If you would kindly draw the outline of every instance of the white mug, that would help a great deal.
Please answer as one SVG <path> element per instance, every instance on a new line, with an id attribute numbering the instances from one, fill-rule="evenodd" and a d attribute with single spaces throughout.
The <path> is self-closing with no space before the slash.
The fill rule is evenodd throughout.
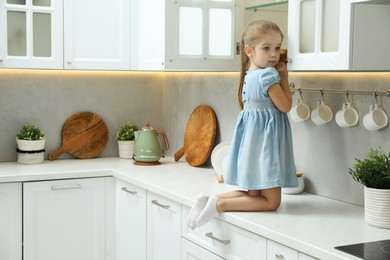
<path id="1" fill-rule="evenodd" d="M 376 104 L 370 106 L 370 111 L 365 115 L 363 119 L 363 123 L 366 129 L 371 131 L 375 131 L 380 129 L 384 127 L 388 124 L 388 117 L 386 113 Z"/>
<path id="2" fill-rule="evenodd" d="M 326 105 L 323 101 L 318 101 L 317 104 L 317 108 L 312 111 L 311 116 L 312 121 L 317 125 L 322 125 L 331 121 L 333 117 L 333 113 L 330 107 Z"/>
<path id="3" fill-rule="evenodd" d="M 297 104 L 293 107 L 291 108 L 290 113 L 290 118 L 295 122 L 301 122 L 306 120 L 309 119 L 310 115 L 310 110 L 309 106 L 299 99 L 297 99 Z"/>
<path id="4" fill-rule="evenodd" d="M 342 109 L 337 112 L 335 118 L 337 124 L 341 127 L 350 127 L 354 126 L 358 123 L 359 119 L 358 113 L 356 109 L 354 107 L 353 103 L 348 102 L 344 102 L 343 105 Z"/>

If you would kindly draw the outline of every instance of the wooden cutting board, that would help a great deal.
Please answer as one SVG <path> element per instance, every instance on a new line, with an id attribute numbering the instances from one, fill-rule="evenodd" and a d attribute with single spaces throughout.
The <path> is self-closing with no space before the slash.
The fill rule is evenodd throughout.
<path id="1" fill-rule="evenodd" d="M 187 123 L 185 132 L 184 141 L 184 146 L 180 150 L 175 153 L 174 157 L 177 162 L 185 154 L 186 161 L 192 166 L 199 166 L 205 163 L 209 157 L 213 148 L 215 139 L 217 123 L 216 122 L 216 117 L 214 111 L 210 106 L 206 105 L 199 105 L 192 113 Z"/>
<path id="2" fill-rule="evenodd" d="M 108 130 L 106 125 L 102 119 L 97 114 L 90 112 L 79 112 L 69 117 L 64 124 L 62 130 L 62 145 L 55 151 L 49 154 L 49 159 L 54 160 L 60 155 L 65 152 L 69 153 L 78 158 L 84 159 L 88 159 L 96 157 L 106 147 L 108 139 Z"/>

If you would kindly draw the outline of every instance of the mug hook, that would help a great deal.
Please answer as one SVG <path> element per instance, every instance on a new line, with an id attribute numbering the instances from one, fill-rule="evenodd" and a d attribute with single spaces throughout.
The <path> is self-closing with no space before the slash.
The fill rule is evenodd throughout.
<path id="1" fill-rule="evenodd" d="M 345 94 L 346 94 L 347 102 L 349 102 L 350 104 L 349 95 L 349 89 L 346 89 Z"/>
<path id="2" fill-rule="evenodd" d="M 302 88 L 299 88 L 299 95 L 301 99 L 302 101 L 303 99 L 302 92 Z"/>
<path id="3" fill-rule="evenodd" d="M 377 94 L 377 90 L 374 90 L 373 93 L 374 98 L 376 103 L 376 105 L 378 105 L 378 101 L 377 97 L 378 95 Z"/>
<path id="4" fill-rule="evenodd" d="M 324 103 L 324 92 L 322 87 L 320 90 L 321 98 L 322 96 L 322 100 Z"/>

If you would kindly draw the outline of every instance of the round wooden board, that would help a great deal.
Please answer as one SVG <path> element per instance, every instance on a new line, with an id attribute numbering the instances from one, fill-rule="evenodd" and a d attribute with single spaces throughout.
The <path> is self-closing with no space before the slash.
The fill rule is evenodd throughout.
<path id="1" fill-rule="evenodd" d="M 85 159 L 95 158 L 105 147 L 108 141 L 108 130 L 106 125 L 102 119 L 97 114 L 90 112 L 79 112 L 69 117 L 64 124 L 62 130 L 62 146 L 55 151 L 49 154 L 49 160 L 54 160 L 55 159 L 64 152 L 69 153 L 78 158 Z"/>
<path id="2" fill-rule="evenodd" d="M 205 163 L 209 157 L 213 148 L 216 132 L 217 123 L 215 114 L 213 110 L 210 106 L 206 105 L 199 105 L 192 113 L 187 123 L 186 128 L 184 139 L 184 145 L 175 155 L 175 160 L 178 161 L 185 154 L 186 161 L 192 166 L 199 166 Z"/>

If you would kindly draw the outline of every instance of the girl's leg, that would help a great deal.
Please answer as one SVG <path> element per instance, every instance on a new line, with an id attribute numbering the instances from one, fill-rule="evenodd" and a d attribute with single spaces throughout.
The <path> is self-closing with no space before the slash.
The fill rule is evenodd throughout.
<path id="1" fill-rule="evenodd" d="M 193 229 L 196 227 L 196 221 L 206 206 L 206 205 L 208 201 L 209 197 L 205 195 L 199 195 L 195 202 L 191 208 L 186 221 L 187 226 Z M 246 196 L 249 194 L 245 191 L 231 191 L 233 192 L 229 192 L 221 194 L 216 197 L 220 198 L 232 198 L 237 197 Z M 212 206 L 216 211 L 216 205 Z M 211 200 L 209 204 L 210 206 L 211 204 Z M 219 212 L 215 212 L 216 215 Z M 214 214 L 214 211 L 213 213 L 210 214 Z"/>
<path id="2" fill-rule="evenodd" d="M 235 211 L 273 211 L 277 209 L 280 205 L 281 199 L 281 190 L 280 186 L 275 188 L 268 189 L 262 190 L 258 190 L 248 191 L 247 196 L 243 196 L 230 198 L 220 198 L 216 206 L 218 211 L 218 212 Z"/>
<path id="3" fill-rule="evenodd" d="M 234 198 L 238 197 L 247 196 L 249 192 L 245 191 L 235 190 L 237 191 L 233 191 L 220 194 L 219 194 L 215 196 L 221 199 Z"/>
<path id="4" fill-rule="evenodd" d="M 235 192 L 214 196 L 209 197 L 208 201 L 203 210 L 199 216 L 196 221 L 196 226 L 199 227 L 205 224 L 218 215 L 218 213 L 229 211 L 272 211 L 276 210 L 279 206 L 281 201 L 281 190 L 280 186 L 275 188 L 268 189 L 262 190 L 254 190 L 246 192 Z M 236 195 L 235 197 L 231 195 Z"/>

